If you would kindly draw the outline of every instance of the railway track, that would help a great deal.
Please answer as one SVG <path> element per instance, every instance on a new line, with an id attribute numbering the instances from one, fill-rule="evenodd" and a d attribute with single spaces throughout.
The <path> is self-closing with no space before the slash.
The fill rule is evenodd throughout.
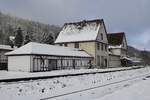
<path id="1" fill-rule="evenodd" d="M 40 99 L 41 100 L 47 100 L 56 98 L 65 96 L 69 95 L 83 92 L 95 89 L 107 86 L 116 84 L 121 83 L 128 81 L 134 80 L 139 78 L 143 79 L 141 78 L 150 78 L 150 73 L 142 75 L 141 75 L 134 77 L 122 80 L 110 83 L 98 86 L 85 89 L 75 91 L 71 92 L 58 95 L 54 96 L 52 96 Z"/>
<path id="2" fill-rule="evenodd" d="M 33 77 L 21 78 L 7 79 L 0 79 L 0 83 L 9 84 L 15 84 L 15 82 L 20 83 L 25 83 L 31 81 L 31 82 L 35 80 L 48 79 L 56 78 L 63 77 L 75 76 L 86 75 L 93 74 L 108 73 L 115 72 L 124 71 L 138 69 L 145 68 L 143 67 L 134 67 L 136 68 L 124 69 L 112 70 L 106 71 L 92 72 L 79 73 L 73 74 L 69 74 L 59 75 L 49 76 L 45 76 Z"/>

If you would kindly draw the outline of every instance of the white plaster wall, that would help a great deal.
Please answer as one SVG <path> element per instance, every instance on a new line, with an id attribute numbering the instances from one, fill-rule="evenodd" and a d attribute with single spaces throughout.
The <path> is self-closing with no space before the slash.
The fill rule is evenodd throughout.
<path id="1" fill-rule="evenodd" d="M 127 42 L 125 38 L 125 36 L 123 39 L 122 48 L 126 50 L 127 50 Z"/>
<path id="2" fill-rule="evenodd" d="M 105 32 L 104 24 L 102 22 L 99 30 L 98 35 L 96 40 L 100 42 L 99 44 L 100 44 L 100 49 L 98 51 L 97 46 L 98 44 L 97 44 L 97 41 L 95 45 L 96 45 L 96 54 L 95 57 L 97 57 L 98 54 L 100 56 L 100 63 L 104 62 L 104 61 L 102 61 L 101 56 L 103 56 L 104 57 L 104 59 L 107 59 L 107 67 L 108 67 L 108 62 L 109 62 L 109 56 L 108 56 L 108 48 L 107 48 L 107 51 L 105 51 L 105 47 L 103 47 L 103 51 L 101 50 L 101 46 L 103 46 L 101 45 L 102 43 L 106 45 L 108 44 L 108 40 L 107 40 L 107 33 Z M 103 40 L 101 39 L 101 34 L 103 34 Z M 96 58 L 96 65 L 98 61 L 97 61 L 97 58 Z M 98 68 L 101 68 L 102 66 L 98 66 Z M 103 42 L 101 43 L 101 42 Z"/>
<path id="3" fill-rule="evenodd" d="M 99 48 L 100 47 L 99 51 L 97 48 L 98 43 L 97 43 L 96 44 L 96 58 L 98 54 L 100 57 L 100 63 L 102 63 L 102 61 L 104 64 L 104 60 L 103 62 L 102 59 L 101 58 L 103 55 L 104 59 L 107 59 L 107 68 L 108 66 L 109 58 L 108 51 L 108 47 L 106 52 L 105 48 L 104 46 L 102 51 L 101 48 L 102 44 L 101 46 L 102 43 L 99 43 L 100 44 Z M 102 66 L 98 66 L 98 68 L 104 67 Z M 96 65 L 98 61 L 97 62 L 97 57 L 96 60 Z"/>
<path id="4" fill-rule="evenodd" d="M 107 35 L 107 33 L 105 31 L 104 25 L 105 24 L 101 23 L 100 27 L 97 38 L 96 40 L 100 42 L 102 42 L 108 44 Z M 101 40 L 101 34 L 103 34 L 103 40 Z"/>
<path id="5" fill-rule="evenodd" d="M 119 48 L 113 48 L 115 49 L 111 49 L 111 52 L 115 55 L 121 55 L 121 49 Z"/>
<path id="6" fill-rule="evenodd" d="M 109 67 L 111 68 L 114 67 L 112 68 L 117 67 L 121 67 L 121 63 L 120 58 L 119 56 L 110 55 L 109 58 Z"/>
<path id="7" fill-rule="evenodd" d="M 30 70 L 30 56 L 8 56 L 8 70 L 11 71 L 20 71 L 29 72 Z"/>
<path id="8" fill-rule="evenodd" d="M 121 51 L 121 55 L 122 57 L 127 56 L 127 51 L 123 49 Z"/>

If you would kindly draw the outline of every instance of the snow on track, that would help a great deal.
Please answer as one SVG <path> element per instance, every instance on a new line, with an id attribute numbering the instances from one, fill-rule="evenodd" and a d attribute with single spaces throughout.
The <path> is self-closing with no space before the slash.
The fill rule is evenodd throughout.
<path id="1" fill-rule="evenodd" d="M 37 100 L 49 97 L 55 96 L 82 90 L 92 88 L 99 86 L 108 84 L 110 83 L 119 81 L 140 76 L 141 75 L 149 74 L 150 72 L 150 68 L 148 67 L 144 68 L 140 68 L 140 69 L 129 70 L 116 72 L 104 73 L 90 74 L 86 75 L 74 76 L 63 77 L 48 79 L 42 79 L 38 80 L 26 81 L 26 83 L 13 82 L 14 84 L 0 83 L 0 97 L 2 97 L 2 100 Z M 87 95 L 87 92 L 79 93 L 74 97 L 73 95 L 61 97 L 62 98 L 57 98 L 57 100 L 91 100 L 92 98 L 96 98 L 96 97 L 105 95 L 108 91 L 110 92 L 109 88 L 105 89 L 107 88 L 102 87 L 102 90 L 100 91 L 96 89 L 88 91 L 88 93 Z M 115 87 L 115 85 L 114 84 L 114 88 L 119 88 L 117 87 L 119 86 Z M 55 98 L 51 100 L 56 100 L 56 98 Z M 97 92 L 99 94 L 96 94 L 96 90 Z M 126 85 L 125 83 L 123 86 Z M 121 86 L 123 85 L 121 84 L 120 84 Z M 112 87 L 113 86 L 109 87 L 112 88 Z M 89 95 L 90 92 L 91 95 Z"/>
<path id="2" fill-rule="evenodd" d="M 80 93 L 89 91 L 94 90 L 99 88 L 106 87 L 110 85 L 114 85 L 119 84 L 124 82 L 125 83 L 127 81 L 128 82 L 132 81 L 130 82 L 143 78 L 144 76 L 144 78 L 150 75 L 150 73 L 148 74 L 146 74 L 135 77 L 123 80 L 121 80 L 119 81 L 106 84 L 94 87 L 81 90 L 78 91 L 74 91 L 69 93 L 59 95 L 50 97 L 39 99 L 42 100 L 50 100 L 56 98 L 54 99 L 60 98 L 64 96 L 66 96 L 74 94 L 79 94 Z M 125 86 L 127 85 L 123 85 Z M 118 86 L 118 88 L 119 88 L 119 87 Z M 69 98 L 69 100 L 70 100 L 70 99 Z M 86 100 L 87 100 L 87 99 L 86 98 Z"/>
<path id="3" fill-rule="evenodd" d="M 144 80 L 133 85 L 126 88 L 124 88 L 122 89 L 112 93 L 101 98 L 95 99 L 96 100 L 150 100 L 150 94 L 149 96 L 150 90 L 150 79 L 147 78 L 145 79 Z"/>
<path id="4" fill-rule="evenodd" d="M 0 71 L 0 82 L 5 82 L 9 81 L 7 82 L 11 81 L 9 82 L 14 81 L 21 80 L 25 79 L 23 80 L 39 79 L 55 77 L 67 76 L 71 75 L 70 76 L 83 74 L 88 73 L 86 74 L 91 73 L 104 72 L 115 71 L 122 70 L 126 70 L 130 69 L 129 70 L 133 68 L 137 68 L 135 67 L 127 67 L 123 68 L 117 68 L 101 69 L 80 69 L 64 70 L 60 70 L 45 72 L 37 72 L 35 73 L 23 72 L 7 71 Z"/>

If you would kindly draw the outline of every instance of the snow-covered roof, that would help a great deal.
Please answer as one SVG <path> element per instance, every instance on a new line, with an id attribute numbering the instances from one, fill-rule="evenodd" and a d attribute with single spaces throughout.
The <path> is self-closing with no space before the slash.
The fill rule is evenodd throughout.
<path id="1" fill-rule="evenodd" d="M 8 45 L 0 45 L 0 49 L 3 50 L 13 50 L 15 49 L 10 47 L 12 46 Z"/>
<path id="2" fill-rule="evenodd" d="M 14 41 L 15 37 L 16 36 L 9 36 L 9 40 L 12 41 Z"/>
<path id="3" fill-rule="evenodd" d="M 128 57 L 124 57 L 126 56 L 122 57 L 121 59 L 124 59 L 132 61 L 134 60 Z"/>
<path id="4" fill-rule="evenodd" d="M 122 45 L 109 45 L 108 48 L 111 49 L 118 48 L 122 48 Z"/>
<path id="5" fill-rule="evenodd" d="M 9 56 L 12 55 L 26 55 L 24 54 L 31 55 L 45 55 L 60 56 L 66 56 L 81 57 L 91 57 L 90 55 L 85 52 L 85 51 L 73 48 L 64 47 L 52 45 L 38 43 L 32 42 L 29 43 L 13 51 L 6 53 L 5 55 Z"/>
<path id="6" fill-rule="evenodd" d="M 99 19 L 97 20 L 91 20 L 78 22 L 72 23 L 65 23 L 55 42 L 56 43 L 72 42 L 81 41 L 87 41 L 96 40 L 96 36 L 97 37 L 100 26 L 100 22 L 101 23 L 103 22 L 102 18 L 101 20 Z"/>
<path id="7" fill-rule="evenodd" d="M 133 57 L 129 57 L 131 58 L 133 62 L 141 62 L 143 60 L 141 58 Z"/>

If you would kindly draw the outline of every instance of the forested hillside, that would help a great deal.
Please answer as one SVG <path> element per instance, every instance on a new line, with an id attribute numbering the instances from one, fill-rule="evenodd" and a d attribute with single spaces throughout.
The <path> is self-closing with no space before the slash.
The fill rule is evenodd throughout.
<path id="1" fill-rule="evenodd" d="M 128 46 L 128 55 L 132 57 L 140 57 L 141 55 L 141 51 L 131 46 Z"/>
<path id="2" fill-rule="evenodd" d="M 10 15 L 4 14 L 0 12 L 0 44 L 8 44 L 9 40 L 9 36 L 15 36 L 16 34 L 16 32 L 19 26 L 21 28 L 23 32 L 23 34 L 24 38 L 27 33 L 30 37 L 32 42 L 33 41 L 44 43 L 50 43 L 54 41 L 56 37 L 60 30 L 60 27 L 59 26 L 44 24 L 42 23 L 29 20 L 23 19 L 16 17 Z"/>
<path id="3" fill-rule="evenodd" d="M 142 50 L 142 51 L 135 48 L 131 46 L 128 46 L 128 56 L 133 57 L 141 58 L 143 62 L 143 63 L 148 64 L 150 65 L 150 52 L 145 50 Z"/>

